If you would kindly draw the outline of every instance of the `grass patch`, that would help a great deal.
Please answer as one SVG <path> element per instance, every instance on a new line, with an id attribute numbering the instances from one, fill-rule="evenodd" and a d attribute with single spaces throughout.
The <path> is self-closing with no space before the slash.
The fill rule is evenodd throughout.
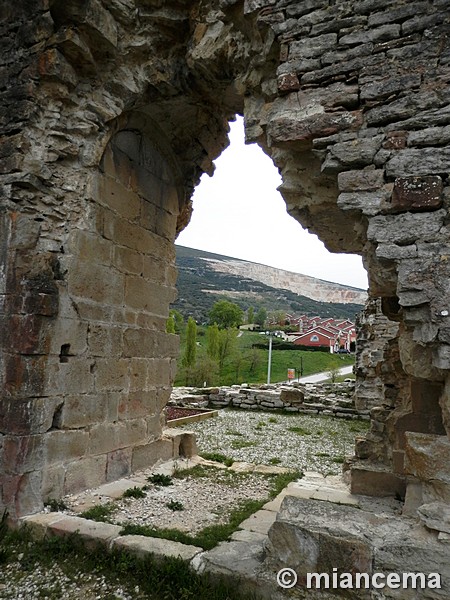
<path id="1" fill-rule="evenodd" d="M 278 419 L 274 417 L 269 417 L 268 422 L 271 423 L 278 423 Z"/>
<path id="2" fill-rule="evenodd" d="M 288 431 L 295 433 L 299 435 L 310 435 L 313 433 L 303 427 L 299 426 L 293 426 L 288 428 Z"/>
<path id="3" fill-rule="evenodd" d="M 204 459 L 213 461 L 218 462 L 224 464 L 228 467 L 232 465 L 234 461 L 235 460 L 231 458 L 224 455 L 220 453 L 214 452 L 204 452 L 199 455 Z"/>
<path id="4" fill-rule="evenodd" d="M 95 506 L 87 510 L 82 512 L 79 516 L 83 518 L 95 521 L 102 522 L 110 523 L 111 521 L 110 517 L 116 508 L 114 503 L 110 502 L 102 505 Z"/>
<path id="5" fill-rule="evenodd" d="M 159 486 L 169 486 L 173 484 L 172 477 L 168 475 L 162 474 L 160 474 L 156 473 L 158 474 L 153 474 L 147 478 L 147 482 L 148 481 L 153 484 Z"/>
<path id="6" fill-rule="evenodd" d="M 257 444 L 259 443 L 255 441 L 243 440 L 233 440 L 230 446 L 234 449 L 241 449 L 250 447 L 259 445 Z"/>
<path id="7" fill-rule="evenodd" d="M 275 457 L 270 459 L 269 459 L 268 463 L 271 465 L 278 465 L 282 463 L 281 459 Z"/>
<path id="8" fill-rule="evenodd" d="M 330 456 L 331 455 L 327 452 L 320 452 L 316 453 L 317 458 L 318 457 L 329 458 Z"/>
<path id="9" fill-rule="evenodd" d="M 343 456 L 337 456 L 332 458 L 332 462 L 338 464 L 343 464 L 345 460 L 345 457 Z"/>
<path id="10" fill-rule="evenodd" d="M 234 430 L 226 430 L 225 433 L 227 435 L 239 436 L 243 436 L 244 434 L 238 431 Z"/>
<path id="11" fill-rule="evenodd" d="M 146 496 L 145 492 L 142 488 L 135 486 L 131 488 L 129 488 L 123 493 L 122 498 L 143 498 Z"/>
<path id="12" fill-rule="evenodd" d="M 179 479 L 183 479 L 189 477 L 193 478 L 197 478 L 210 477 L 212 473 L 217 473 L 216 467 L 210 466 L 200 465 L 200 464 L 190 468 L 181 469 L 174 472 L 173 477 Z"/>

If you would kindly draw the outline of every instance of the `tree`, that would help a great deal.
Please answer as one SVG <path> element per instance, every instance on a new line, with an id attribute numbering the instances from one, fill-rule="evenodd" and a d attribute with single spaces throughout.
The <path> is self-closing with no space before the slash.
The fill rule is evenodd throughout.
<path id="1" fill-rule="evenodd" d="M 261 363 L 262 358 L 261 357 L 261 352 L 256 348 L 252 348 L 249 355 L 248 354 L 249 364 L 249 370 L 251 375 L 254 375 L 256 372 Z"/>
<path id="2" fill-rule="evenodd" d="M 166 323 L 166 332 L 170 334 L 175 334 L 175 318 L 174 320 L 173 316 L 169 316 Z"/>
<path id="3" fill-rule="evenodd" d="M 335 366 L 329 370 L 327 374 L 332 383 L 335 383 L 337 380 L 340 374 L 340 372 L 339 367 Z"/>
<path id="4" fill-rule="evenodd" d="M 178 310 L 174 309 L 172 309 L 169 314 L 174 319 L 175 329 L 175 333 L 180 334 L 183 328 L 184 324 L 184 318 L 182 314 Z"/>
<path id="5" fill-rule="evenodd" d="M 275 310 L 270 313 L 269 317 L 271 322 L 272 322 L 276 325 L 283 326 L 285 321 L 285 312 L 281 310 Z"/>
<path id="6" fill-rule="evenodd" d="M 182 366 L 187 369 L 191 368 L 195 365 L 196 355 L 196 348 L 197 326 L 195 320 L 190 316 L 187 323 L 186 334 L 186 344 L 184 354 L 182 361 Z"/>
<path id="7" fill-rule="evenodd" d="M 260 307 L 256 315 L 255 319 L 255 323 L 259 325 L 261 327 L 259 328 L 264 328 L 265 323 L 267 318 L 267 312 L 265 308 L 261 307 Z"/>
<path id="8" fill-rule="evenodd" d="M 194 369 L 192 371 L 192 381 L 193 385 L 200 387 L 205 384 L 209 386 L 218 384 L 219 373 L 219 369 L 217 361 L 213 360 L 207 356 L 202 356 L 197 362 Z"/>
<path id="9" fill-rule="evenodd" d="M 232 327 L 239 327 L 243 321 L 243 311 L 239 306 L 226 300 L 221 300 L 215 303 L 209 314 L 211 324 L 217 323 L 219 329 L 226 329 Z"/>
<path id="10" fill-rule="evenodd" d="M 247 323 L 249 324 L 253 324 L 254 322 L 254 308 L 251 306 L 250 306 L 247 311 Z"/>
<path id="11" fill-rule="evenodd" d="M 216 322 L 207 328 L 207 354 L 210 359 L 217 361 L 219 357 L 219 329 Z"/>
<path id="12" fill-rule="evenodd" d="M 225 360 L 229 355 L 231 355 L 235 347 L 237 336 L 237 329 L 227 328 L 229 329 L 223 329 L 219 331 L 219 366 L 221 370 Z"/>

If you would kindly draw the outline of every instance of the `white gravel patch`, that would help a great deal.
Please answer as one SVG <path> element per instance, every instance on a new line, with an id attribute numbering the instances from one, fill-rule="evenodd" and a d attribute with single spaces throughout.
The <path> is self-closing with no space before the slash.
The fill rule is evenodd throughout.
<path id="1" fill-rule="evenodd" d="M 259 474 L 238 474 L 220 470 L 214 467 L 208 467 L 208 477 L 192 477 L 174 478 L 171 486 L 159 486 L 149 483 L 145 493 L 145 498 L 124 498 L 115 502 L 116 509 L 109 519 L 115 524 L 123 525 L 129 523 L 159 528 L 173 528 L 194 534 L 209 525 L 226 522 L 229 514 L 241 501 L 251 499 L 261 500 L 267 498 L 271 486 L 269 478 Z M 167 506 L 171 502 L 179 502 L 183 508 L 179 510 L 173 510 Z"/>
<path id="2" fill-rule="evenodd" d="M 185 425 L 183 429 L 195 431 L 199 452 L 219 452 L 236 460 L 262 464 L 275 464 L 297 470 L 307 470 L 318 471 L 325 475 L 341 473 L 342 458 L 354 454 L 354 444 L 356 435 L 364 434 L 368 429 L 367 421 L 338 419 L 331 417 L 294 414 L 282 414 L 270 412 L 235 410 L 225 409 L 218 412 L 220 416 L 199 422 Z"/>

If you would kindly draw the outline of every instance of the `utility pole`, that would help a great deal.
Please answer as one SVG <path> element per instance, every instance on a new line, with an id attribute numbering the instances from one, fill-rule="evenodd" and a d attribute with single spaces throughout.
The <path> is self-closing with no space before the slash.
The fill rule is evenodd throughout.
<path id="1" fill-rule="evenodd" d="M 270 384 L 271 374 L 271 369 L 272 349 L 272 333 L 270 332 L 266 332 L 269 336 L 269 347 L 268 364 L 267 383 L 268 384 Z"/>

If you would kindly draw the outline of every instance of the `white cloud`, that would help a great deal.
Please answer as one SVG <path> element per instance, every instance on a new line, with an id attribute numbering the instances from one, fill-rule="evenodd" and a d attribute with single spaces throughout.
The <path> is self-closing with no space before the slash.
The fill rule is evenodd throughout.
<path id="1" fill-rule="evenodd" d="M 367 276 L 359 256 L 329 253 L 316 236 L 309 233 L 286 212 L 285 203 L 276 188 L 281 184 L 281 177 L 271 161 L 256 144 L 245 146 L 244 141 L 243 120 L 239 118 L 231 124 L 230 145 L 215 162 L 216 170 L 212 178 L 204 175 L 193 197 L 194 212 L 190 223 L 177 239 L 178 244 L 206 251 L 251 261 L 361 288 L 367 289 Z"/>

